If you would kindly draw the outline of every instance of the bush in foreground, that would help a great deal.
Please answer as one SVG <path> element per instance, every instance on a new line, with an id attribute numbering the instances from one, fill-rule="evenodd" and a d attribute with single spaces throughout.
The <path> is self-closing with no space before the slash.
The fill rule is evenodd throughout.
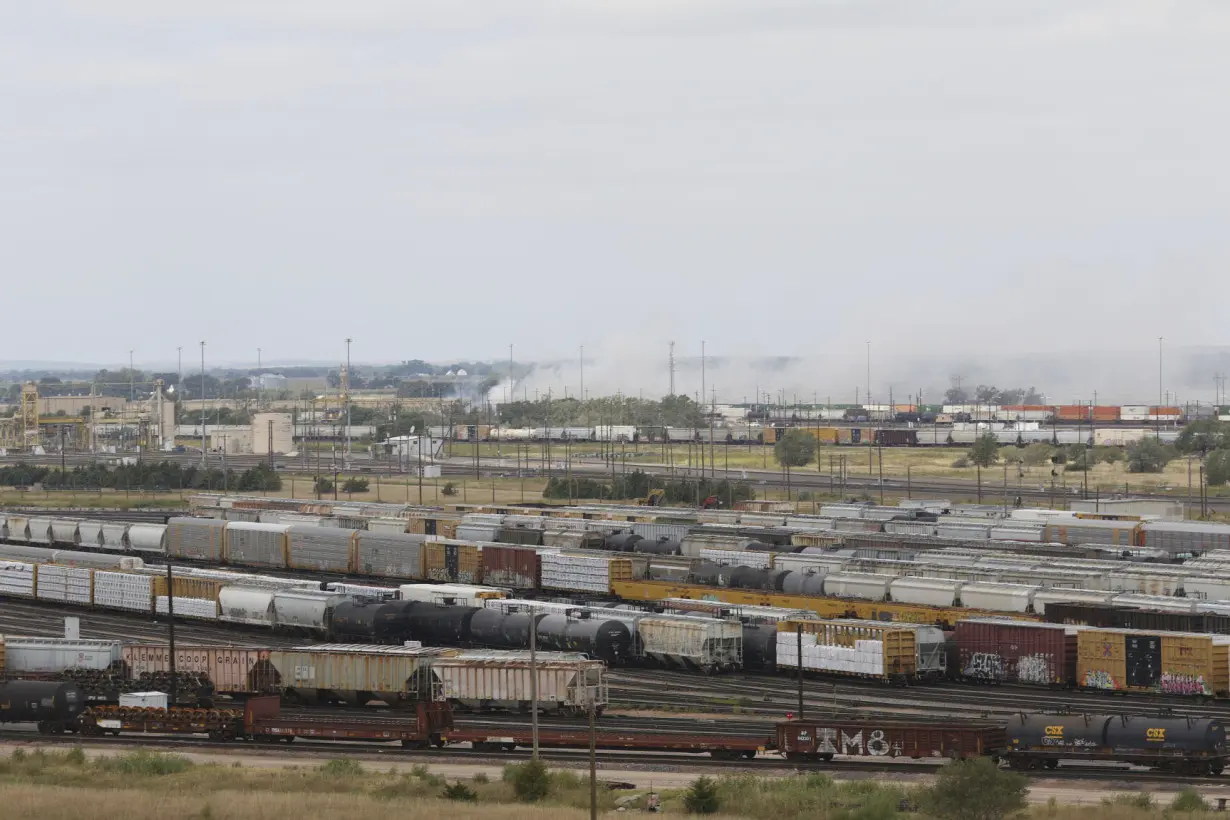
<path id="1" fill-rule="evenodd" d="M 721 808 L 721 803 L 717 788 L 717 784 L 710 778 L 702 776 L 695 780 L 684 795 L 684 805 L 689 813 L 698 814 L 714 814 Z"/>
<path id="2" fill-rule="evenodd" d="M 1001 769 L 987 757 L 949 763 L 941 769 L 933 786 L 923 792 L 921 802 L 924 813 L 939 820 L 1001 820 L 1024 809 L 1026 805 L 1027 780 L 1023 775 Z"/>

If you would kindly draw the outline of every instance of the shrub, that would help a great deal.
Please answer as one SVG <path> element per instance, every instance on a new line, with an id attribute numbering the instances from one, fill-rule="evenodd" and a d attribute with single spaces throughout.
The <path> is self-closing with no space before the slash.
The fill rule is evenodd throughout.
<path id="1" fill-rule="evenodd" d="M 363 775 L 363 767 L 358 761 L 347 758 L 333 759 L 328 761 L 320 767 L 321 773 L 327 776 L 340 778 L 349 777 L 357 777 Z"/>
<path id="2" fill-rule="evenodd" d="M 65 754 L 65 761 L 71 765 L 84 765 L 87 759 L 83 749 L 80 747 L 75 747 Z"/>
<path id="3" fill-rule="evenodd" d="M 1160 473 L 1175 455 L 1174 449 L 1164 444 L 1154 437 L 1147 437 L 1129 445 L 1127 449 L 1127 460 L 1129 473 Z"/>
<path id="4" fill-rule="evenodd" d="M 458 492 L 456 483 L 451 481 L 445 483 L 441 489 L 441 493 L 446 496 L 455 496 Z"/>
<path id="5" fill-rule="evenodd" d="M 967 456 L 960 456 L 951 463 L 951 467 L 956 468 L 967 468 L 971 466 L 971 462 Z"/>
<path id="6" fill-rule="evenodd" d="M 1174 798 L 1170 805 L 1169 810 L 1176 813 L 1189 813 L 1207 810 L 1208 806 L 1206 802 L 1196 790 L 1188 788 L 1183 790 L 1178 794 Z"/>
<path id="7" fill-rule="evenodd" d="M 137 777 L 161 776 L 181 773 L 193 767 L 193 763 L 186 758 L 178 755 L 141 751 L 114 757 L 96 758 L 95 765 L 102 770 Z"/>
<path id="8" fill-rule="evenodd" d="M 489 776 L 484 772 L 479 772 L 474 775 L 472 779 L 475 784 L 485 785 L 490 782 Z"/>
<path id="9" fill-rule="evenodd" d="M 358 493 L 363 493 L 368 491 L 370 485 L 368 479 L 353 477 L 347 479 L 342 485 L 341 490 L 349 494 Z"/>
<path id="10" fill-rule="evenodd" d="M 477 802 L 477 794 L 463 783 L 459 781 L 451 785 L 446 785 L 442 793 L 442 797 L 449 800 L 469 802 Z"/>
<path id="11" fill-rule="evenodd" d="M 924 792 L 922 806 L 925 813 L 940 820 L 994 820 L 1011 815 L 1025 808 L 1026 778 L 1020 774 L 1000 770 L 988 757 L 951 762 L 941 769 L 933 786 Z"/>
<path id="12" fill-rule="evenodd" d="M 324 494 L 333 492 L 334 488 L 334 483 L 329 479 L 321 477 L 316 479 L 314 486 L 314 492 L 318 494 Z"/>
<path id="13" fill-rule="evenodd" d="M 548 796 L 551 789 L 551 780 L 547 769 L 540 759 L 532 759 L 524 764 L 513 764 L 505 768 L 505 780 L 511 781 L 516 797 L 523 802 L 536 802 Z"/>
<path id="14" fill-rule="evenodd" d="M 1025 464 L 1031 466 L 1035 466 L 1048 463 L 1052 456 L 1053 450 L 1052 446 L 1044 443 L 1033 443 L 1024 448 L 1020 455 Z"/>
<path id="15" fill-rule="evenodd" d="M 718 793 L 716 784 L 712 779 L 702 776 L 695 780 L 684 795 L 684 805 L 689 813 L 698 814 L 714 814 L 720 809 L 721 803 Z"/>
<path id="16" fill-rule="evenodd" d="M 1154 808 L 1154 800 L 1152 794 L 1148 792 L 1139 792 L 1135 793 L 1125 793 L 1117 794 L 1102 800 L 1103 807 L 1124 807 L 1145 810 Z"/>

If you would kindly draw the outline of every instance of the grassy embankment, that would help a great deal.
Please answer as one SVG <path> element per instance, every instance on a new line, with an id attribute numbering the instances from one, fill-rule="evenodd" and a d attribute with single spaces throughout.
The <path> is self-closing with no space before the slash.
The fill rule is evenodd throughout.
<path id="1" fill-rule="evenodd" d="M 378 771 L 346 758 L 316 766 L 250 766 L 195 763 L 183 757 L 142 752 L 121 755 L 88 757 L 80 748 L 66 752 L 18 751 L 0 759 L 0 799 L 6 820 L 162 820 L 167 817 L 221 820 L 352 820 L 356 817 L 396 816 L 410 820 L 433 820 L 440 817 L 500 820 L 579 820 L 588 815 L 589 793 L 587 778 L 571 771 L 552 771 L 549 794 L 536 804 L 518 803 L 508 767 L 500 780 L 481 774 L 459 780 L 444 778 L 419 765 L 407 771 Z M 818 817 L 849 820 L 925 819 L 908 808 L 921 799 L 916 786 L 861 781 L 837 782 L 822 774 L 771 779 L 743 775 L 720 778 L 717 785 L 721 813 L 710 817 L 756 820 L 803 820 Z M 1134 794 L 1066 808 L 1053 801 L 1031 807 L 1023 816 L 1035 820 L 1150 820 L 1212 817 L 1213 813 L 1165 811 L 1148 794 Z M 616 791 L 598 790 L 600 813 L 611 817 L 617 805 L 633 813 L 644 806 L 648 790 Z M 664 814 L 684 815 L 683 789 L 660 791 Z M 466 799 L 444 799 L 448 788 Z M 1197 802 L 1194 794 L 1182 799 Z"/>

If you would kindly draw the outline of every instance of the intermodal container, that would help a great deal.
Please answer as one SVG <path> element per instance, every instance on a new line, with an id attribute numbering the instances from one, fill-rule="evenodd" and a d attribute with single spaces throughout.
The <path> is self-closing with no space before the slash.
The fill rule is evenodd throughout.
<path id="1" fill-rule="evenodd" d="M 1090 417 L 1090 405 L 1061 405 L 1056 407 L 1055 412 L 1055 419 L 1058 421 L 1076 421 L 1081 422 L 1088 421 Z"/>
<path id="2" fill-rule="evenodd" d="M 1055 624 L 1029 623 L 995 619 L 968 619 L 957 622 L 952 638 L 958 650 L 959 674 L 966 678 L 986 681 L 1019 683 L 1045 686 L 1070 684 L 1074 681 L 1077 649 L 1076 628 Z"/>

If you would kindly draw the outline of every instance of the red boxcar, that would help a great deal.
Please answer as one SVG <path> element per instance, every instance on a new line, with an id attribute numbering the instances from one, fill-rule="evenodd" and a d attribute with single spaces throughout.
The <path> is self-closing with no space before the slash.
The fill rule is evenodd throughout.
<path id="1" fill-rule="evenodd" d="M 517 589 L 539 589 L 541 578 L 541 562 L 538 552 L 532 548 L 511 546 L 484 544 L 480 555 L 483 583 L 498 586 L 505 586 Z"/>
<path id="2" fill-rule="evenodd" d="M 949 759 L 976 757 L 1000 752 L 1006 745 L 1006 735 L 1003 723 L 951 721 L 932 721 L 917 719 L 863 717 L 791 721 L 777 724 L 777 748 L 789 759 L 828 759 L 838 755 L 876 757 L 938 758 Z"/>
<path id="3" fill-rule="evenodd" d="M 1043 686 L 1068 686 L 1074 681 L 1076 660 L 1076 628 L 1062 624 L 1035 623 L 988 618 L 984 619 L 968 619 L 957 622 L 953 635 L 958 657 L 958 675 L 976 681 L 1021 683 Z"/>

